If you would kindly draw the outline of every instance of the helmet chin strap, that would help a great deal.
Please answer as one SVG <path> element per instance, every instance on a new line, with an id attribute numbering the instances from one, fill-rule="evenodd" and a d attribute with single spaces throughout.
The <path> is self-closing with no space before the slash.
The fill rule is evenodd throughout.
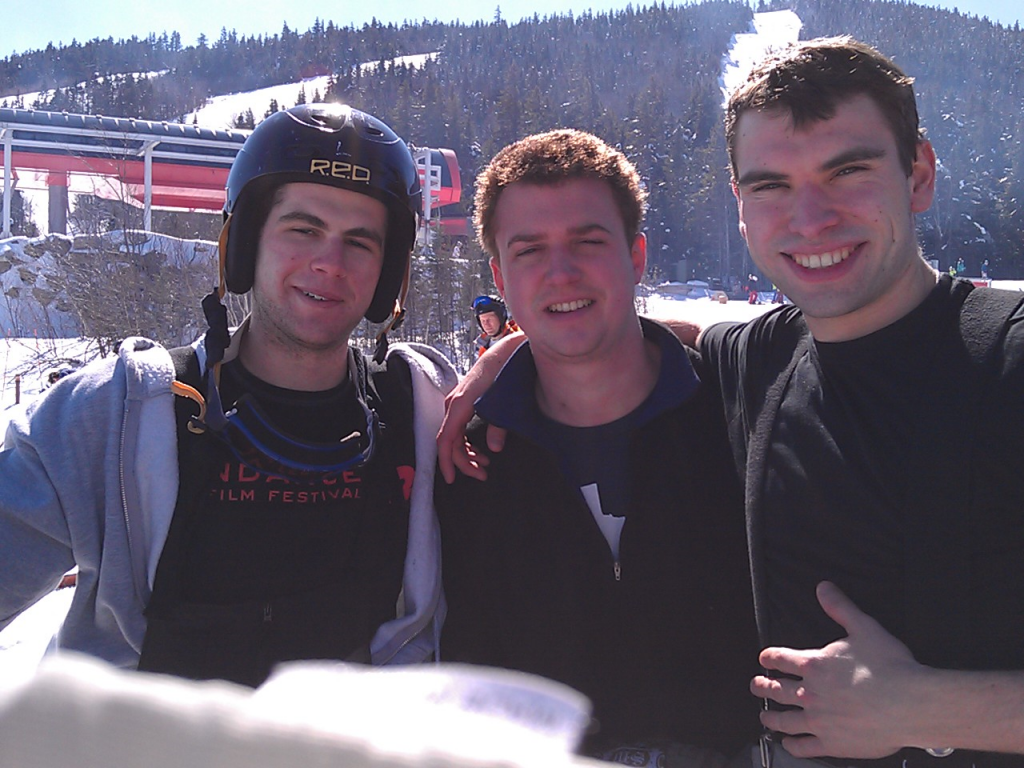
<path id="1" fill-rule="evenodd" d="M 219 270 L 219 285 L 216 290 L 220 299 L 223 299 L 226 292 L 226 259 L 228 239 L 228 235 L 231 221 L 234 214 L 232 213 L 226 216 L 218 240 Z"/>
<path id="2" fill-rule="evenodd" d="M 213 377 L 212 386 L 207 389 L 213 393 L 218 407 L 220 407 L 216 389 L 219 384 L 222 357 L 230 341 L 227 319 L 227 311 L 222 301 L 226 291 L 226 279 L 225 258 L 230 216 L 226 218 L 218 240 L 219 266 L 219 284 L 201 301 L 208 328 L 205 339 L 208 375 Z M 198 390 L 178 380 L 172 382 L 172 391 L 175 395 L 191 399 L 199 405 L 199 414 L 191 418 L 187 425 L 188 430 L 196 434 L 203 434 L 207 428 L 206 418 L 207 412 L 206 400 Z"/>
<path id="3" fill-rule="evenodd" d="M 227 319 L 227 309 L 223 302 L 226 291 L 226 257 L 229 228 L 232 214 L 229 214 L 226 218 L 218 240 L 219 266 L 219 284 L 202 300 L 202 306 L 208 326 L 205 342 L 207 354 L 207 370 L 211 372 L 215 385 L 219 385 L 221 365 L 224 353 L 230 342 L 230 337 Z"/>
<path id="4" fill-rule="evenodd" d="M 380 364 L 384 361 L 388 347 L 387 333 L 392 330 L 398 330 L 405 318 L 406 313 L 405 304 L 410 284 L 411 264 L 411 253 L 405 269 L 401 287 L 390 317 L 385 323 L 384 327 L 379 331 L 376 337 L 376 343 L 373 358 L 376 363 Z"/>

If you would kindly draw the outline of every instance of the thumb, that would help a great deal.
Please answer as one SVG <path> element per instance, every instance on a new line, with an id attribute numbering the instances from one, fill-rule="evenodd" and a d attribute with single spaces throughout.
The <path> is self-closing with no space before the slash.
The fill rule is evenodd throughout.
<path id="1" fill-rule="evenodd" d="M 859 631 L 867 631 L 880 626 L 876 621 L 859 609 L 853 601 L 841 590 L 834 584 L 828 581 L 822 581 L 817 585 L 816 594 L 819 603 L 826 615 L 846 630 L 848 636 Z"/>
<path id="2" fill-rule="evenodd" d="M 492 425 L 488 425 L 486 433 L 486 440 L 488 448 L 493 452 L 497 453 L 503 451 L 507 433 L 505 429 Z"/>

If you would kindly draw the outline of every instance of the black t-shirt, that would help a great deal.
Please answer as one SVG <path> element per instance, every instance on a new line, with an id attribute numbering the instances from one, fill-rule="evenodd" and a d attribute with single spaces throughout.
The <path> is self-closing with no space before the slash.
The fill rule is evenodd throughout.
<path id="1" fill-rule="evenodd" d="M 552 451 L 558 457 L 567 480 L 581 491 L 616 560 L 619 556 L 619 542 L 629 504 L 629 452 L 631 436 L 639 425 L 636 411 L 608 424 L 589 427 L 572 427 L 544 417 L 542 421 Z"/>
<path id="2" fill-rule="evenodd" d="M 366 657 L 363 652 L 379 625 L 394 617 L 403 574 L 414 463 L 410 382 L 404 365 L 402 371 L 373 371 L 369 401 L 383 421 L 373 459 L 365 465 L 311 482 L 298 482 L 261 474 L 240 461 L 229 447 L 207 433 L 179 444 L 179 462 L 183 477 L 174 519 L 159 563 L 153 597 L 147 612 L 149 627 L 140 668 L 198 678 L 217 677 L 257 685 L 275 662 L 289 659 Z M 229 406 L 245 393 L 255 400 L 271 424 L 292 438 L 321 443 L 336 441 L 356 431 L 366 432 L 366 419 L 350 377 L 366 374 L 361 360 L 346 382 L 325 392 L 297 392 L 274 387 L 249 374 L 237 360 L 223 366 L 220 387 L 223 402 Z M 382 402 L 373 383 L 385 375 L 402 378 L 398 388 L 389 385 L 390 401 Z"/>
<path id="3" fill-rule="evenodd" d="M 327 581 L 338 580 L 356 556 L 369 505 L 394 495 L 400 488 L 401 472 L 411 472 L 411 456 L 398 472 L 391 466 L 385 474 L 365 465 L 312 483 L 295 482 L 259 473 L 238 460 L 227 446 L 218 442 L 215 448 L 215 470 L 208 476 L 208 488 L 198 501 L 198 513 L 202 520 L 202 534 L 191 537 L 191 544 L 183 559 L 183 594 L 186 600 L 215 603 L 254 598 L 260 599 L 299 592 Z M 356 431 L 365 431 L 365 419 L 356 399 L 355 387 L 349 379 L 331 390 L 320 392 L 289 391 L 263 383 L 236 361 L 223 366 L 220 390 L 225 403 L 233 403 L 245 393 L 256 400 L 272 424 L 293 437 L 311 442 L 330 443 Z M 248 573 L 245 579 L 236 578 L 241 569 Z M 385 486 L 367 489 L 368 483 Z"/>
<path id="4" fill-rule="evenodd" d="M 891 596 L 902 595 L 902 556 L 906 533 L 902 512 L 905 507 L 914 426 L 932 406 L 925 394 L 936 345 L 928 343 L 934 326 L 941 322 L 945 302 L 935 293 L 917 312 L 875 334 L 846 343 L 813 343 L 796 369 L 780 406 L 767 459 L 763 515 L 769 611 L 775 636 L 766 637 L 766 642 L 816 648 L 845 634 L 814 603 L 814 586 L 824 578 L 843 586 L 860 606 L 876 606 L 874 615 L 891 633 L 900 634 L 903 605 Z"/>
<path id="5" fill-rule="evenodd" d="M 866 337 L 843 343 L 811 343 L 794 369 L 776 417 L 767 450 L 761 508 L 747 512 L 761 516 L 763 559 L 753 567 L 762 569 L 768 610 L 762 617 L 762 642 L 793 647 L 820 647 L 846 634 L 818 606 L 813 589 L 822 578 L 836 582 L 859 606 L 897 636 L 904 635 L 906 550 L 909 546 L 908 515 L 926 479 L 915 475 L 910 467 L 929 462 L 931 448 L 917 439 L 926 420 L 943 420 L 943 406 L 974 394 L 950 390 L 943 373 L 956 343 L 959 311 L 969 287 L 944 277 L 919 307 L 892 325 Z M 1020 640 L 1024 635 L 1024 532 L 1019 511 L 1024 485 L 1019 459 L 1024 451 L 1024 315 L 1019 311 L 1005 343 L 1003 373 L 989 400 L 979 410 L 975 449 L 964 446 L 962 455 L 951 466 L 931 467 L 930 476 L 943 483 L 973 483 L 970 528 L 970 601 L 974 666 L 981 668 L 1019 668 L 1024 666 Z M 807 332 L 795 308 L 787 308 L 745 325 L 722 324 L 709 328 L 702 338 L 702 350 L 721 380 L 735 452 L 741 457 L 758 442 L 753 430 L 767 391 L 794 347 L 793 338 Z"/>

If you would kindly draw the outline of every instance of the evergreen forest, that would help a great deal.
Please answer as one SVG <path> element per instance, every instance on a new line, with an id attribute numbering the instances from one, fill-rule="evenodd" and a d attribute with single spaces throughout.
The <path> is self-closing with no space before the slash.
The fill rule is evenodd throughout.
<path id="1" fill-rule="evenodd" d="M 312 28 L 244 38 L 225 28 L 217 39 L 185 44 L 175 31 L 126 40 L 98 39 L 12 55 L 0 61 L 0 105 L 162 120 L 181 120 L 212 95 L 250 90 L 320 74 L 331 75 L 325 99 L 342 101 L 377 115 L 416 145 L 453 148 L 460 159 L 464 189 L 460 215 L 467 215 L 475 174 L 501 146 L 530 133 L 567 125 L 590 130 L 623 149 L 641 170 L 651 196 L 647 227 L 652 279 L 676 277 L 678 261 L 685 259 L 690 277 L 723 279 L 753 270 L 739 236 L 725 157 L 720 73 L 733 36 L 750 30 L 754 8 L 735 0 L 707 0 L 685 5 L 628 6 L 624 11 L 534 18 L 510 25 L 496 13 L 493 21 L 468 24 L 426 21 L 354 27 L 318 20 Z M 923 250 L 944 269 L 961 258 L 974 276 L 986 258 L 992 277 L 1024 278 L 1024 31 L 963 14 L 891 0 L 762 0 L 759 11 L 793 9 L 803 22 L 802 38 L 847 33 L 879 47 L 915 78 L 923 124 L 940 160 L 937 201 L 919 220 Z M 391 63 L 396 56 L 436 53 L 421 69 Z M 38 91 L 45 95 L 27 104 L 19 95 Z M 252 117 L 239 115 L 240 127 Z"/>

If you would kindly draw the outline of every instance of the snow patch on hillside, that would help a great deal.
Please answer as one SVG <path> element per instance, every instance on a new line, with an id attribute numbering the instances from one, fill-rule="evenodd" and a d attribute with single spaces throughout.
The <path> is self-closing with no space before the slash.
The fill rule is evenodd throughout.
<path id="1" fill-rule="evenodd" d="M 45 101 L 51 99 L 56 91 L 46 90 L 21 94 L 17 93 L 11 93 L 0 95 L 0 106 L 31 109 L 40 98 Z M 109 77 L 133 77 L 137 80 L 142 79 L 152 79 L 167 73 L 167 69 L 156 71 L 137 73 L 127 73 L 120 75 L 112 75 Z M 91 82 L 102 83 L 108 78 L 98 77 L 91 81 L 84 81 L 77 84 L 72 88 L 83 88 Z"/>
<path id="2" fill-rule="evenodd" d="M 204 106 L 184 117 L 183 122 L 213 129 L 233 128 L 237 117 L 250 109 L 258 123 L 263 117 L 273 99 L 282 110 L 299 104 L 300 94 L 304 91 L 306 101 L 312 102 L 316 93 L 325 99 L 331 75 L 323 75 L 304 79 L 294 82 L 276 85 L 248 92 L 221 95 L 210 98 Z M 421 68 L 429 61 L 437 59 L 437 52 L 399 57 L 393 60 L 394 65 Z M 378 66 L 380 62 L 366 62 L 358 66 L 364 72 L 369 72 Z"/>
<path id="3" fill-rule="evenodd" d="M 723 66 L 720 82 L 725 102 L 732 91 L 744 82 L 755 63 L 763 59 L 768 52 L 798 40 L 802 24 L 798 15 L 792 10 L 756 13 L 753 19 L 751 32 L 733 35 L 729 50 L 723 60 Z"/>

